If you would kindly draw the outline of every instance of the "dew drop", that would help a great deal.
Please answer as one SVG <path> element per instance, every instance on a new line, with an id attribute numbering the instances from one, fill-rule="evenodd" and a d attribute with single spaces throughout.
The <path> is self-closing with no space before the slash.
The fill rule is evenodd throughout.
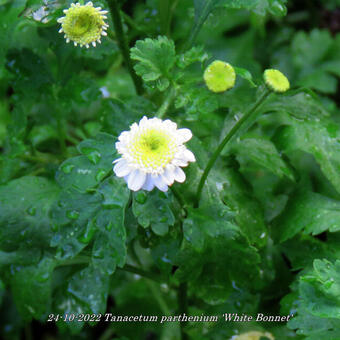
<path id="1" fill-rule="evenodd" d="M 37 277 L 37 281 L 40 282 L 46 282 L 49 278 L 49 272 L 45 272 L 43 273 Z"/>
<path id="2" fill-rule="evenodd" d="M 36 208 L 34 207 L 30 207 L 26 210 L 27 212 L 30 216 L 34 216 L 36 213 Z"/>
<path id="3" fill-rule="evenodd" d="M 96 176 L 96 180 L 99 182 L 105 177 L 107 172 L 105 170 L 101 169 L 97 172 Z"/>
<path id="4" fill-rule="evenodd" d="M 86 228 L 85 232 L 79 239 L 80 242 L 87 244 L 90 242 L 93 237 L 94 233 L 95 233 L 96 229 L 92 223 L 89 223 Z"/>
<path id="5" fill-rule="evenodd" d="M 91 163 L 96 164 L 100 161 L 101 157 L 101 155 L 96 149 L 92 148 L 88 148 L 84 147 L 85 148 L 81 148 L 81 152 L 85 155 L 86 155 L 88 159 L 89 159 Z"/>
<path id="6" fill-rule="evenodd" d="M 70 219 L 77 219 L 79 216 L 79 212 L 75 210 L 70 210 L 66 212 L 66 216 Z"/>
<path id="7" fill-rule="evenodd" d="M 107 231 L 111 231 L 113 227 L 113 223 L 111 222 L 109 223 L 105 226 L 105 228 Z"/>
<path id="8" fill-rule="evenodd" d="M 66 174 L 70 173 L 73 169 L 76 166 L 72 164 L 65 164 L 61 166 L 62 171 Z"/>

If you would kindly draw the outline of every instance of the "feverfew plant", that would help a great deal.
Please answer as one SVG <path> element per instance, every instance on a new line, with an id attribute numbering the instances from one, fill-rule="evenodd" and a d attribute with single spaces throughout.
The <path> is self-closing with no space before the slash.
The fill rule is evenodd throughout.
<path id="1" fill-rule="evenodd" d="M 271 1 L 209 0 L 62 1 L 0 0 L 0 148 L 0 335 L 4 340 L 35 339 L 76 339 L 303 340 L 340 340 L 340 288 L 340 188 L 339 75 L 340 42 L 336 23 L 336 6 L 321 1 L 311 7 L 282 0 Z M 319 13 L 330 16 L 333 20 L 325 20 Z"/>

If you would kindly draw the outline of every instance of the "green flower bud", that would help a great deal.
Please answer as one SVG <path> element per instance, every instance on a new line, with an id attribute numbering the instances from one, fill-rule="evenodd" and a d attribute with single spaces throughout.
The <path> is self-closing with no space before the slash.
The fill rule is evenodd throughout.
<path id="1" fill-rule="evenodd" d="M 269 89 L 270 89 L 275 92 L 281 93 L 285 92 L 290 89 L 290 84 L 288 79 L 287 78 L 283 73 L 278 70 L 274 69 L 266 69 L 264 73 L 264 80 Z"/>
<path id="2" fill-rule="evenodd" d="M 235 86 L 236 74 L 234 68 L 229 64 L 222 61 L 216 60 L 210 64 L 206 69 L 204 73 L 204 80 L 208 88 L 213 92 L 218 93 L 223 92 Z"/>

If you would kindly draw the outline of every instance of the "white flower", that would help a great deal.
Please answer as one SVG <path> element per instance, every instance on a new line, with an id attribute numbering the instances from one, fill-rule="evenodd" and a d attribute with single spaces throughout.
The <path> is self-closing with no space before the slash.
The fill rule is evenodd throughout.
<path id="1" fill-rule="evenodd" d="M 139 124 L 135 123 L 130 127 L 130 131 L 125 131 L 121 133 L 116 144 L 116 148 L 118 152 L 122 157 L 114 161 L 115 165 L 113 170 L 118 177 L 123 177 L 127 183 L 130 190 L 137 191 L 141 189 L 151 191 L 155 186 L 160 190 L 165 192 L 175 181 L 183 183 L 186 177 L 181 167 L 187 166 L 189 162 L 195 162 L 195 156 L 182 144 L 191 139 L 192 135 L 191 131 L 185 128 L 181 129 L 177 129 L 177 124 L 169 120 L 162 121 L 160 118 L 153 118 L 149 119 L 145 116 L 140 120 Z"/>
<path id="2" fill-rule="evenodd" d="M 63 33 L 67 43 L 71 42 L 72 40 L 75 46 L 80 45 L 80 47 L 85 46 L 89 48 L 91 44 L 95 47 L 96 46 L 96 42 L 101 43 L 101 37 L 107 35 L 106 31 L 109 25 L 105 23 L 106 15 L 109 12 L 100 8 L 102 7 L 94 7 L 92 2 L 89 2 L 84 5 L 80 5 L 80 3 L 72 3 L 70 8 L 63 11 L 65 15 L 56 21 L 62 25 L 58 33 Z"/>

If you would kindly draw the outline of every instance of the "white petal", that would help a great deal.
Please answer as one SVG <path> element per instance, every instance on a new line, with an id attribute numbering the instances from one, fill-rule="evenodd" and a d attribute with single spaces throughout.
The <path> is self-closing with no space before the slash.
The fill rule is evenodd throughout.
<path id="1" fill-rule="evenodd" d="M 195 162 L 196 160 L 194 155 L 190 150 L 186 149 L 183 153 L 184 158 L 189 162 Z"/>
<path id="2" fill-rule="evenodd" d="M 182 183 L 185 181 L 186 177 L 185 173 L 184 172 L 180 167 L 176 167 L 174 172 L 174 176 L 176 181 Z"/>
<path id="3" fill-rule="evenodd" d="M 134 170 L 130 175 L 128 179 L 128 185 L 129 189 L 133 191 L 137 191 L 141 189 L 145 182 L 146 178 L 146 173 L 143 172 L 139 170 Z"/>
<path id="4" fill-rule="evenodd" d="M 155 186 L 160 190 L 164 192 L 166 192 L 168 190 L 168 186 L 167 185 L 164 181 L 161 175 L 151 175 L 151 179 L 152 179 Z"/>
<path id="5" fill-rule="evenodd" d="M 145 182 L 142 188 L 144 190 L 150 191 L 154 188 L 154 184 L 150 174 L 148 174 L 146 178 Z"/>
<path id="6" fill-rule="evenodd" d="M 184 128 L 177 130 L 177 134 L 178 134 L 182 143 L 184 143 L 188 141 L 192 138 L 192 131 L 191 133 L 190 129 Z"/>
<path id="7" fill-rule="evenodd" d="M 174 172 L 174 167 L 168 164 L 163 174 L 162 175 L 164 180 L 168 186 L 172 185 L 175 179 Z"/>
<path id="8" fill-rule="evenodd" d="M 148 121 L 148 118 L 145 116 L 143 116 L 139 123 L 140 128 L 141 127 L 144 127 Z"/>
<path id="9" fill-rule="evenodd" d="M 186 167 L 188 165 L 188 161 L 181 158 L 177 158 L 177 157 L 173 159 L 172 164 L 178 167 Z"/>
<path id="10" fill-rule="evenodd" d="M 131 168 L 128 165 L 128 164 L 125 159 L 120 159 L 120 161 L 116 163 L 116 164 L 113 169 L 117 177 L 123 177 L 127 175 L 131 172 Z"/>

